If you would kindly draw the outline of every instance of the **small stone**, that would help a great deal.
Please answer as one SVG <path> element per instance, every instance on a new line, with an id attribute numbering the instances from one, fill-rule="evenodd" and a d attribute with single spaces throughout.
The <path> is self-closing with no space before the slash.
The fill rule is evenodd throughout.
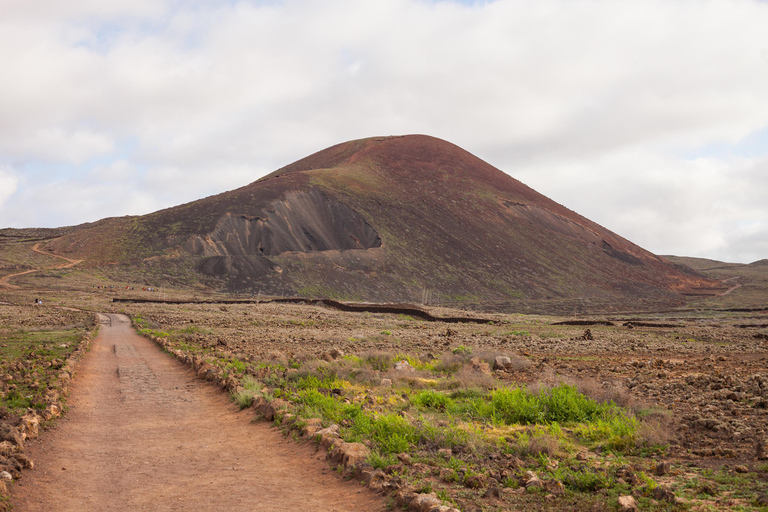
<path id="1" fill-rule="evenodd" d="M 411 463 L 412 459 L 410 455 L 404 452 L 402 453 L 397 454 L 397 457 L 403 464 L 408 465 Z"/>
<path id="2" fill-rule="evenodd" d="M 638 512 L 638 508 L 637 503 L 634 497 L 630 495 L 624 496 L 619 496 L 618 501 L 620 512 Z"/>
<path id="3" fill-rule="evenodd" d="M 442 503 L 435 493 L 431 493 L 427 494 L 417 494 L 409 504 L 408 510 L 414 512 L 431 512 L 433 509 L 441 507 Z"/>
<path id="4" fill-rule="evenodd" d="M 759 460 L 764 460 L 768 459 L 768 451 L 766 450 L 766 446 L 765 439 L 761 438 L 757 438 L 755 444 L 755 457 Z"/>
<path id="5" fill-rule="evenodd" d="M 13 479 L 12 475 L 9 472 L 5 471 L 0 471 L 0 479 L 5 480 L 9 480 L 9 481 Z"/>
<path id="6" fill-rule="evenodd" d="M 671 468 L 670 462 L 662 461 L 657 464 L 656 469 L 656 473 L 658 476 L 662 476 L 666 475 L 670 472 Z"/>
<path id="7" fill-rule="evenodd" d="M 365 461 L 370 454 L 370 449 L 361 443 L 344 443 L 328 453 L 328 458 L 337 463 L 341 464 L 345 467 L 349 466 L 353 467 Z"/>
<path id="8" fill-rule="evenodd" d="M 503 370 L 511 367 L 511 360 L 508 356 L 495 356 L 494 363 L 494 369 L 497 370 L 501 369 Z"/>
<path id="9" fill-rule="evenodd" d="M 580 451 L 575 457 L 577 461 L 587 461 L 589 457 L 588 452 L 584 451 Z"/>
<path id="10" fill-rule="evenodd" d="M 746 466 L 742 465 L 738 465 L 733 469 L 738 473 L 748 473 L 749 471 L 749 470 Z"/>
<path id="11" fill-rule="evenodd" d="M 9 424 L 5 423 L 0 423 L 0 441 L 7 441 L 17 446 L 23 446 L 23 438 L 21 434 L 17 428 Z"/>
<path id="12" fill-rule="evenodd" d="M 382 387 L 392 387 L 392 380 L 388 378 L 385 378 L 381 380 L 380 385 Z"/>
<path id="13" fill-rule="evenodd" d="M 490 365 L 486 362 L 481 360 L 480 358 L 475 357 L 470 360 L 470 367 L 475 371 L 481 373 L 490 375 L 491 373 Z"/>
<path id="14" fill-rule="evenodd" d="M 395 367 L 394 367 L 396 371 L 407 372 L 414 372 L 417 370 L 412 365 L 405 360 L 402 360 L 395 363 Z"/>
<path id="15" fill-rule="evenodd" d="M 657 486 L 653 491 L 653 496 L 656 500 L 661 501 L 666 501 L 674 504 L 675 499 L 675 495 L 672 491 L 661 486 Z"/>
<path id="16" fill-rule="evenodd" d="M 478 489 L 485 488 L 487 481 L 486 476 L 477 474 L 479 475 L 472 475 L 465 478 L 464 485 L 469 488 Z"/>
<path id="17" fill-rule="evenodd" d="M 34 469 L 34 462 L 30 457 L 23 453 L 16 453 L 12 455 L 12 458 L 16 460 L 23 468 L 28 469 Z"/>
<path id="18" fill-rule="evenodd" d="M 11 454 L 17 451 L 18 447 L 9 441 L 2 441 L 0 444 L 0 456 L 7 457 Z"/>

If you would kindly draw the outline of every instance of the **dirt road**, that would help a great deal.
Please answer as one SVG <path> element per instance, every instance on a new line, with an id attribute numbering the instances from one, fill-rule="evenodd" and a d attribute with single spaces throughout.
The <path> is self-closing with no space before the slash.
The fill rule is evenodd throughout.
<path id="1" fill-rule="evenodd" d="M 39 243 L 30 248 L 35 252 L 48 256 L 51 256 L 65 260 L 67 262 L 47 269 L 49 270 L 64 269 L 73 267 L 83 261 L 69 258 L 51 253 L 45 252 L 39 249 L 40 244 Z M 18 289 L 20 287 L 10 283 L 10 279 L 23 275 L 37 272 L 44 269 L 32 269 L 26 271 L 7 275 L 1 278 L 0 279 L 0 288 Z"/>
<path id="2" fill-rule="evenodd" d="M 190 370 L 131 329 L 128 318 L 121 315 L 101 315 L 102 327 L 73 384 L 69 412 L 42 441 L 31 443 L 28 451 L 38 465 L 13 487 L 12 503 L 15 511 L 156 511 L 288 511 L 301 510 L 338 511 L 385 510 L 381 499 L 354 482 L 341 482 L 313 446 L 297 444 L 265 424 L 252 422 L 252 411 L 239 412 L 219 389 L 196 379 Z"/>

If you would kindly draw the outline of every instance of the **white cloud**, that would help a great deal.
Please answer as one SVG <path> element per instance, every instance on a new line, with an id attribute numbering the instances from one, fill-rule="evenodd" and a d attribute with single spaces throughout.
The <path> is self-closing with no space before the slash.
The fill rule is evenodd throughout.
<path id="1" fill-rule="evenodd" d="M 11 167 L 0 165 L 0 212 L 7 199 L 15 193 L 18 186 L 19 180 L 16 172 Z"/>
<path id="2" fill-rule="evenodd" d="M 285 0 L 281 2 L 199 0 L 191 2 L 75 0 L 71 2 L 10 0 L 0 4 L 0 57 L 5 69 L 0 86 L 0 161 L 10 164 L 22 175 L 41 162 L 60 162 L 81 167 L 71 180 L 99 178 L 106 187 L 120 181 L 134 208 L 164 206 L 242 185 L 325 146 L 361 136 L 423 132 L 452 141 L 517 177 L 535 176 L 531 186 L 595 220 L 612 219 L 607 226 L 654 251 L 746 258 L 765 247 L 758 244 L 767 206 L 735 200 L 750 187 L 746 179 L 723 180 L 749 173 L 750 165 L 765 165 L 753 154 L 751 164 L 732 159 L 705 161 L 673 156 L 713 144 L 733 144 L 768 126 L 768 44 L 768 4 L 754 0 L 677 1 L 499 0 L 492 2 L 333 0 Z M 125 208 L 95 199 L 87 209 L 53 201 L 44 208 L 70 208 L 68 218 L 78 222 L 121 213 Z M 695 202 L 686 190 L 714 199 L 718 206 L 701 221 L 686 220 Z M 635 202 L 606 200 L 582 206 L 584 192 L 607 183 L 612 194 Z M 27 182 L 8 199 L 15 204 L 46 185 Z M 103 190 L 73 182 L 82 201 Z M 22 213 L 12 215 L 17 226 L 41 221 Z M 63 180 L 63 172 L 48 174 L 48 183 Z M 719 198 L 713 192 L 724 187 L 732 192 Z M 692 172 L 701 173 L 697 183 L 689 183 Z M 564 180 L 575 195 L 561 188 Z M 12 218 L 5 207 L 0 218 Z"/>

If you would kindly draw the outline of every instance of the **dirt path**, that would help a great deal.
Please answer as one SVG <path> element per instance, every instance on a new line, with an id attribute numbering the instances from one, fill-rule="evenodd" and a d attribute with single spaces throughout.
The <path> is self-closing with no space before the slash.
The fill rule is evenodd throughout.
<path id="1" fill-rule="evenodd" d="M 302 510 L 335 511 L 385 510 L 381 499 L 354 482 L 341 482 L 313 446 L 297 444 L 263 423 L 251 423 L 252 411 L 239 412 L 219 389 L 196 379 L 191 371 L 131 329 L 128 318 L 122 315 L 101 315 L 102 327 L 73 384 L 68 413 L 42 440 L 30 443 L 29 452 L 38 465 L 13 487 L 12 502 L 15 511 L 135 511 L 142 510 L 175 511 L 287 511 Z"/>
<path id="2" fill-rule="evenodd" d="M 721 293 L 720 296 L 725 296 L 729 294 L 743 285 L 738 283 L 737 283 L 724 292 Z M 739 278 L 741 276 L 735 276 L 730 278 L 724 279 L 721 281 L 724 283 L 728 283 L 728 282 Z"/>
<path id="3" fill-rule="evenodd" d="M 56 257 L 67 261 L 68 262 L 54 267 L 46 268 L 48 270 L 71 268 L 84 260 L 77 260 L 58 255 L 40 250 L 39 248 L 40 242 L 31 248 L 33 251 L 43 255 Z M 12 289 L 17 289 L 20 287 L 10 283 L 10 279 L 19 276 L 37 272 L 44 269 L 34 269 L 8 275 L 0 278 L 0 288 L 4 287 Z"/>

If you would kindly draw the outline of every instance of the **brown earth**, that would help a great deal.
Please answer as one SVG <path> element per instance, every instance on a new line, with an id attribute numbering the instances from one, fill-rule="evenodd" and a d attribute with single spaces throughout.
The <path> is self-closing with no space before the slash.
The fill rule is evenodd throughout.
<path id="1" fill-rule="evenodd" d="M 239 412 L 216 387 L 201 384 L 188 369 L 133 331 L 127 318 L 121 315 L 101 315 L 102 327 L 73 384 L 68 413 L 53 430 L 27 449 L 37 466 L 14 486 L 11 503 L 16 511 L 145 510 L 313 510 L 330 511 L 385 510 L 380 500 L 356 484 L 343 482 L 334 475 L 313 447 L 288 440 L 264 424 L 252 424 L 253 411 Z"/>

